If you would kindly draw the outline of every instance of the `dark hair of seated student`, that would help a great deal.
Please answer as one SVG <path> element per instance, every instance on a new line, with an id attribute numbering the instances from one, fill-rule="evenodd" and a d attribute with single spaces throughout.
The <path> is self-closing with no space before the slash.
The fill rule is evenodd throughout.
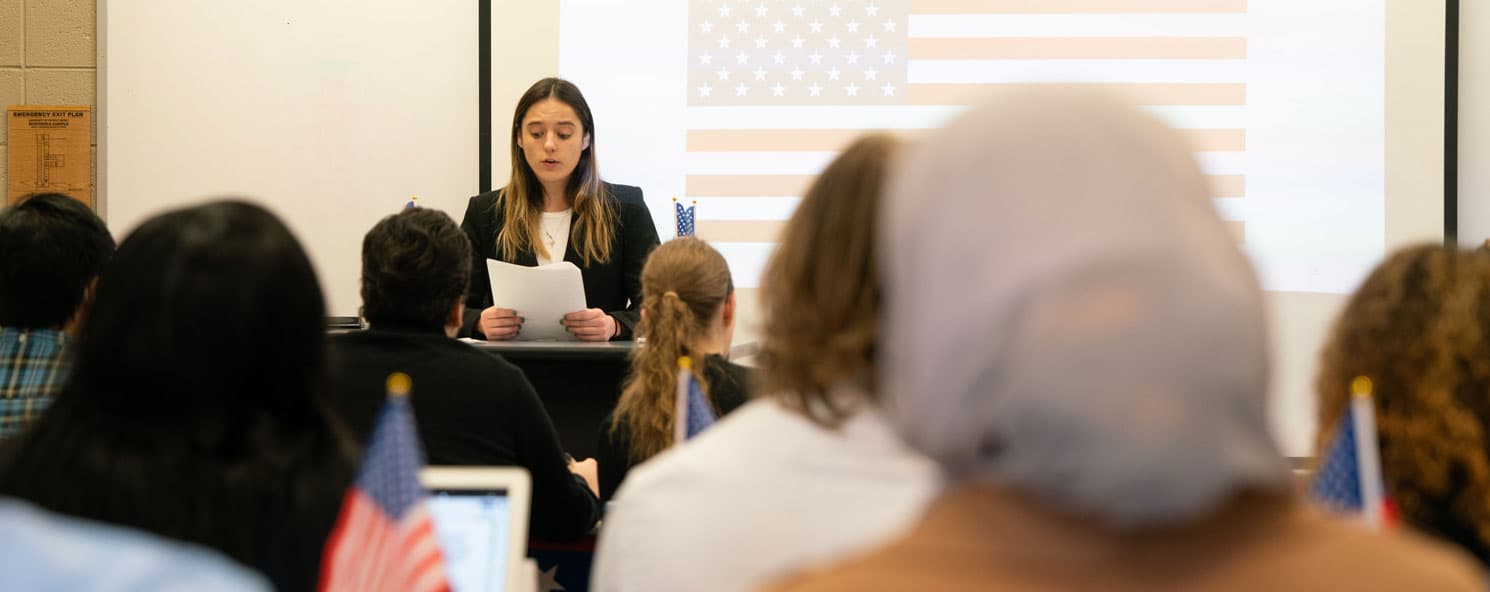
<path id="1" fill-rule="evenodd" d="M 652 252 L 642 272 L 643 303 L 640 330 L 646 341 L 632 351 L 631 370 L 613 414 L 603 420 L 597 454 L 602 502 L 612 497 L 630 469 L 674 444 L 675 407 L 679 358 L 686 356 L 694 361 L 694 376 L 719 417 L 743 405 L 747 398 L 748 370 L 723 358 L 734 335 L 735 297 L 729 266 L 721 254 L 705 242 L 694 238 L 679 238 L 664 244 Z"/>
<path id="2" fill-rule="evenodd" d="M 14 205 L 0 211 L 0 440 L 15 435 L 40 417 L 70 375 L 73 340 L 92 300 L 97 276 L 112 254 L 116 245 L 104 223 L 83 203 L 60 193 L 26 195 Z"/>
<path id="3" fill-rule="evenodd" d="M 115 249 L 115 243 L 106 226 L 85 204 L 63 194 L 43 193 L 24 197 L 16 204 L 0 212 L 0 253 L 6 254 L 0 257 L 0 327 L 24 329 L 64 328 L 72 321 L 86 299 L 89 285 L 97 276 Z"/>
<path id="4" fill-rule="evenodd" d="M 264 209 L 244 202 L 221 201 L 164 213 L 148 220 L 126 237 L 99 280 L 96 300 L 80 334 L 73 377 L 46 414 L 0 452 L 0 494 L 24 499 L 62 514 L 126 526 L 209 547 L 264 573 L 279 590 L 310 590 L 316 583 L 321 553 L 351 479 L 353 463 L 349 445 L 322 400 L 325 371 L 323 295 L 308 257 L 283 223 Z"/>
<path id="5" fill-rule="evenodd" d="M 413 379 L 410 400 L 428 462 L 432 465 L 521 466 L 529 471 L 532 484 L 529 530 L 536 539 L 565 542 L 590 534 L 598 518 L 598 503 L 588 484 L 571 470 L 559 438 L 540 399 L 520 369 L 496 355 L 475 348 L 452 338 L 460 327 L 464 296 L 469 281 L 472 246 L 467 236 L 448 215 L 438 210 L 414 208 L 383 218 L 363 237 L 361 278 L 362 314 L 370 329 L 334 335 L 331 340 L 334 382 L 330 403 L 357 441 L 366 442 L 385 396 L 382 384 L 391 372 L 403 372 Z"/>
<path id="6" fill-rule="evenodd" d="M 370 326 L 381 328 L 407 327 L 413 329 L 442 332 L 451 319 L 452 303 L 462 297 L 469 281 L 471 244 L 459 227 L 442 211 L 423 208 L 410 208 L 398 214 L 387 216 L 364 236 L 362 251 L 361 294 L 363 302 L 361 313 Z"/>

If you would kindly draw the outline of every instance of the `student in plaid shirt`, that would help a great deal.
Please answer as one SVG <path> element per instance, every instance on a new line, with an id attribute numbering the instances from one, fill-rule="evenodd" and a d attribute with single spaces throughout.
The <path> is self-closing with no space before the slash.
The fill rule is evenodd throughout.
<path id="1" fill-rule="evenodd" d="M 11 436 L 41 414 L 68 376 L 67 346 L 91 301 L 96 277 L 116 246 L 104 223 L 83 203 L 64 195 L 51 193 L 25 197 L 17 204 L 0 212 L 0 271 L 0 438 Z"/>

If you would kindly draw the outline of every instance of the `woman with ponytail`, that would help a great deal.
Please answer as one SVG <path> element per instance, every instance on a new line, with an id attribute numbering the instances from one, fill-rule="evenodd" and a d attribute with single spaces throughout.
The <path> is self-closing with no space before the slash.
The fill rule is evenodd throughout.
<path id="1" fill-rule="evenodd" d="M 595 554 L 592 589 L 609 591 L 686 592 L 704 588 L 721 591 L 753 590 L 797 569 L 861 552 L 912 524 L 940 487 L 938 468 L 898 440 L 879 404 L 880 391 L 875 380 L 875 353 L 879 345 L 880 286 L 875 241 L 882 184 L 902 144 L 893 135 L 871 134 L 852 142 L 811 184 L 785 227 L 760 283 L 762 318 L 760 358 L 764 372 L 759 395 L 693 441 L 636 469 L 607 511 Z"/>
<path id="2" fill-rule="evenodd" d="M 652 252 L 642 272 L 643 293 L 640 331 L 646 342 L 633 351 L 632 370 L 614 413 L 603 421 L 598 452 L 600 499 L 609 500 L 630 469 L 672 445 L 679 357 L 691 357 L 695 376 L 718 417 L 742 405 L 746 398 L 746 369 L 723 358 L 732 340 L 735 315 L 735 299 L 732 280 L 726 261 L 718 252 L 700 239 L 684 238 L 668 242 Z"/>

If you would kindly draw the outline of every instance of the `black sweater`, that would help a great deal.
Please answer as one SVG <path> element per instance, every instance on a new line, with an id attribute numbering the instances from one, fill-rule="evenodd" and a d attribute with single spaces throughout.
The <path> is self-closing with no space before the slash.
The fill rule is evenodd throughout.
<path id="1" fill-rule="evenodd" d="M 575 240 L 569 240 L 563 258 L 580 269 L 588 307 L 601 309 L 620 321 L 621 332 L 614 339 L 630 339 L 639 317 L 641 297 L 641 272 L 647 256 L 660 243 L 654 223 L 645 203 L 641 188 L 605 183 L 604 187 L 613 201 L 617 227 L 613 234 L 610 260 L 586 266 L 575 248 Z M 480 311 L 493 305 L 486 259 L 497 259 L 496 238 L 504 223 L 502 207 L 503 190 L 496 190 L 470 198 L 461 226 L 473 245 L 471 273 L 461 334 L 483 338 L 478 322 Z M 510 263 L 527 266 L 538 266 L 537 257 L 530 249 L 518 254 Z"/>
<path id="2" fill-rule="evenodd" d="M 598 466 L 600 499 L 603 503 L 610 500 L 632 467 L 644 461 L 630 458 L 630 435 L 623 424 L 612 434 L 614 415 L 606 415 L 601 424 L 596 456 Z M 745 403 L 749 397 L 750 370 L 742 366 L 732 363 L 717 355 L 710 355 L 705 358 L 703 370 L 708 386 L 708 394 L 721 418 Z"/>
<path id="3" fill-rule="evenodd" d="M 365 444 L 386 395 L 385 379 L 392 372 L 404 372 L 412 378 L 411 403 L 429 464 L 521 466 L 530 472 L 532 483 L 530 533 L 536 538 L 555 541 L 572 540 L 590 533 L 598 518 L 597 501 L 583 480 L 569 471 L 566 456 L 547 412 L 520 369 L 498 356 L 456 341 L 438 332 L 379 328 L 332 336 L 336 385 L 332 390 L 331 404 L 360 443 Z"/>

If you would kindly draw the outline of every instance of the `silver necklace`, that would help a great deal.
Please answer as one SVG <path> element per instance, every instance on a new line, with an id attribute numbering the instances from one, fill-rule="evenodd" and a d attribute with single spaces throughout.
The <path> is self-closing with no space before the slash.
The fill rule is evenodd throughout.
<path id="1" fill-rule="evenodd" d="M 545 223 L 541 225 L 541 229 L 545 237 L 547 246 L 551 256 L 553 255 L 552 251 L 556 249 L 556 238 L 549 229 L 545 220 Z"/>

